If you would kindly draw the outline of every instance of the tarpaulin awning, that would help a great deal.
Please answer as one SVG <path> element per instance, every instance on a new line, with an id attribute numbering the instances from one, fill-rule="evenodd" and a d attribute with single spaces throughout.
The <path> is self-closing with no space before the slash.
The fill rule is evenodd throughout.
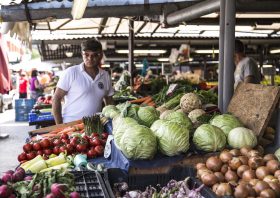
<path id="1" fill-rule="evenodd" d="M 2 35 L 0 33 L 0 93 L 5 94 L 3 93 L 7 93 L 10 89 L 11 88 L 10 73 L 8 67 L 8 61 L 6 52 L 7 52 L 6 44 L 4 40 Z"/>

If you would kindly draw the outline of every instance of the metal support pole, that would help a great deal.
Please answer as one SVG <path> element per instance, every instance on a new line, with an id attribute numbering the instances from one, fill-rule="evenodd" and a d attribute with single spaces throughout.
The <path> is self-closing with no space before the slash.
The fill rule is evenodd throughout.
<path id="1" fill-rule="evenodd" d="M 221 112 L 223 113 L 223 93 L 224 69 L 224 40 L 225 22 L 225 2 L 224 0 L 220 0 L 220 10 L 219 23 L 220 27 L 219 38 L 219 60 L 218 79 L 218 106 Z"/>
<path id="2" fill-rule="evenodd" d="M 235 38 L 235 26 L 236 18 L 235 20 L 236 8 L 236 1 L 230 0 L 226 0 L 225 3 L 225 27 L 224 48 L 224 66 L 223 97 L 223 112 L 226 112 L 234 91 L 234 73 L 235 69 L 234 60 Z"/>
<path id="3" fill-rule="evenodd" d="M 129 38 L 128 44 L 129 52 L 128 56 L 129 60 L 129 72 L 131 73 L 131 77 L 134 71 L 134 22 L 131 18 L 129 21 L 129 36 L 128 40 Z M 132 76 L 130 80 L 130 85 L 133 86 L 133 81 Z"/>

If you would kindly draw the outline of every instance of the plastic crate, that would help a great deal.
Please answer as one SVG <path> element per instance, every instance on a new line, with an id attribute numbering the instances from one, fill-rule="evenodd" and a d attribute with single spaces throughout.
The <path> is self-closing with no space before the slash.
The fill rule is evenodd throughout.
<path id="1" fill-rule="evenodd" d="M 28 121 L 29 119 L 29 113 L 32 109 L 31 105 L 30 107 L 26 106 L 18 106 L 20 107 L 16 107 L 15 112 L 15 121 Z"/>
<path id="2" fill-rule="evenodd" d="M 50 120 L 54 120 L 54 118 L 52 114 L 50 113 L 52 112 L 41 112 L 37 113 L 29 113 L 29 122 L 44 121 Z"/>
<path id="3" fill-rule="evenodd" d="M 15 102 L 15 108 L 20 107 L 31 107 L 31 109 L 34 105 L 36 101 L 34 100 L 36 99 L 16 99 Z"/>
<path id="4" fill-rule="evenodd" d="M 129 190 L 138 190 L 145 191 L 146 187 L 150 185 L 156 187 L 158 183 L 163 187 L 172 179 L 179 181 L 185 179 L 186 177 L 190 177 L 189 184 L 190 188 L 201 186 L 201 182 L 194 178 L 195 172 L 193 168 L 189 167 L 173 167 L 168 173 L 162 174 L 147 174 L 129 175 L 124 171 L 120 169 L 107 169 L 104 175 L 104 181 L 108 192 L 110 197 L 113 198 L 115 197 L 113 192 L 112 187 L 114 183 L 125 182 L 129 185 Z M 208 198 L 217 198 L 213 191 L 206 187 L 201 190 L 201 195 Z"/>
<path id="5" fill-rule="evenodd" d="M 76 191 L 84 198 L 108 198 L 109 196 L 108 191 L 107 193 L 106 187 L 103 181 L 101 176 L 98 172 L 90 171 L 73 171 L 70 173 L 74 174 L 75 178 L 75 183 Z"/>

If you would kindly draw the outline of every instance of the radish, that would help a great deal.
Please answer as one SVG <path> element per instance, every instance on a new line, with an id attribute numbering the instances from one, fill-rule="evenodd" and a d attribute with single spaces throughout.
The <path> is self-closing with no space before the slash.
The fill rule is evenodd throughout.
<path id="1" fill-rule="evenodd" d="M 51 185 L 51 193 L 55 196 L 59 198 L 65 197 L 64 194 L 64 193 L 67 189 L 68 188 L 66 184 L 61 184 L 55 183 Z"/>
<path id="2" fill-rule="evenodd" d="M 47 195 L 46 196 L 45 198 L 57 198 L 51 193 Z"/>
<path id="3" fill-rule="evenodd" d="M 12 192 L 10 188 L 6 185 L 2 185 L 1 187 L 0 185 L 0 196 L 1 198 L 4 197 L 2 198 L 9 197 L 12 193 Z"/>
<path id="4" fill-rule="evenodd" d="M 4 184 L 5 182 L 5 184 L 12 181 L 12 174 L 6 173 L 2 176 L 2 178 L 1 179 Z"/>
<path id="5" fill-rule="evenodd" d="M 33 179 L 33 177 L 31 176 L 26 176 L 24 179 L 24 181 L 29 181 Z"/>
<path id="6" fill-rule="evenodd" d="M 73 192 L 71 193 L 70 194 L 70 198 L 80 198 L 81 197 L 79 193 L 77 192 Z"/>
<path id="7" fill-rule="evenodd" d="M 24 178 L 25 177 L 25 173 L 21 171 L 16 171 L 12 176 L 13 183 L 14 182 L 22 181 Z"/>

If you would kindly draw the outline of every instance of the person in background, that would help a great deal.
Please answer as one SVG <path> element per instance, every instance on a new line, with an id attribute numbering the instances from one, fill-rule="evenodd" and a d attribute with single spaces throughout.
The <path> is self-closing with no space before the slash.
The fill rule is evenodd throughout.
<path id="1" fill-rule="evenodd" d="M 27 98 L 27 91 L 28 81 L 26 77 L 26 73 L 24 72 L 23 71 L 20 75 L 19 82 L 19 98 Z"/>
<path id="2" fill-rule="evenodd" d="M 38 71 L 36 70 L 32 70 L 31 75 L 31 79 L 29 80 L 30 88 L 30 95 L 31 99 L 33 99 L 37 100 L 37 99 L 43 92 L 43 86 L 40 84 L 37 75 L 38 77 Z"/>
<path id="3" fill-rule="evenodd" d="M 240 40 L 236 40 L 235 43 L 235 50 L 234 59 L 236 67 L 235 69 L 234 76 L 235 81 L 234 86 L 235 89 L 240 81 L 241 82 L 259 84 L 261 80 L 261 74 L 258 68 L 258 66 L 255 60 L 245 55 L 245 48 L 243 44 Z"/>
<path id="4" fill-rule="evenodd" d="M 79 65 L 73 66 L 66 69 L 61 75 L 59 80 L 53 97 L 52 106 L 53 113 L 55 120 L 56 124 L 65 123 L 81 119 L 85 116 L 91 116 L 97 112 L 101 112 L 103 99 L 105 100 L 105 105 L 112 104 L 113 102 L 112 95 L 113 97 L 114 92 L 111 81 L 110 75 L 100 67 L 102 58 L 103 57 L 102 46 L 100 42 L 94 39 L 82 42 L 81 46 L 83 62 Z M 62 108 L 61 102 L 65 98 L 65 103 Z"/>

